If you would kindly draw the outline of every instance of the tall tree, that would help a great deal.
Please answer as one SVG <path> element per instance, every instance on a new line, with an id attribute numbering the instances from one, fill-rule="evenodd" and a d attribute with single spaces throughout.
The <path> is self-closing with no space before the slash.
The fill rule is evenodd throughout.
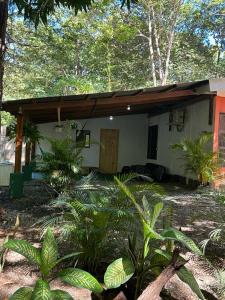
<path id="1" fill-rule="evenodd" d="M 154 86 L 161 85 L 166 85 L 169 73 L 169 68 L 171 57 L 171 53 L 174 40 L 174 36 L 177 22 L 180 15 L 180 11 L 182 4 L 182 0 L 162 0 L 158 1 L 146 0 L 140 0 L 139 4 L 144 7 L 144 13 L 143 17 L 145 21 L 145 26 L 139 29 L 139 36 L 143 38 L 147 42 L 149 54 L 149 69 L 150 77 L 152 78 Z"/>
<path id="2" fill-rule="evenodd" d="M 140 37 L 140 32 L 148 35 L 147 7 L 139 4 L 134 6 L 131 13 L 126 9 L 120 9 L 116 0 L 106 0 L 104 1 L 96 1 L 91 10 L 80 13 L 74 19 L 74 13 L 66 9 L 59 9 L 50 17 L 48 26 L 40 25 L 36 31 L 24 25 L 21 19 L 17 18 L 9 19 L 7 35 L 8 41 L 13 43 L 9 44 L 6 59 L 4 85 L 5 89 L 5 98 L 10 99 L 14 98 L 39 97 L 51 95 L 64 95 L 80 93 L 100 92 L 110 90 L 124 90 L 145 87 L 153 85 L 151 64 L 149 58 L 149 45 L 146 38 Z M 196 4 L 196 0 L 182 3 L 175 28 L 172 47 L 170 55 L 169 68 L 167 83 L 186 81 L 191 81 L 218 76 L 225 77 L 225 56 L 221 51 L 219 65 L 217 62 L 218 50 L 211 32 L 215 29 L 208 20 L 208 13 L 201 14 L 202 8 Z M 155 19 L 157 15 L 157 27 L 160 39 L 157 44 L 153 34 L 154 63 L 156 67 L 157 84 L 161 84 L 160 79 L 164 73 L 165 61 L 168 45 L 168 25 L 172 11 L 168 14 L 169 9 L 165 6 L 161 6 L 161 14 L 158 6 L 154 6 Z M 223 17 L 221 8 L 220 13 L 216 20 L 222 24 Z M 162 58 L 162 73 L 160 74 L 160 54 Z M 218 12 L 215 1 L 213 10 Z M 152 4 L 157 5 L 155 0 Z M 200 20 L 197 16 L 201 16 Z"/>
<path id="3" fill-rule="evenodd" d="M 58 1 L 46 0 L 44 3 L 43 0 L 39 0 L 32 2 L 29 0 L 0 0 L 0 114 L 2 109 L 3 86 L 4 66 L 4 59 L 6 51 L 6 34 L 8 15 L 9 5 L 16 6 L 20 14 L 22 14 L 25 20 L 35 23 L 36 28 L 41 20 L 46 25 L 48 20 L 48 16 L 54 13 L 57 7 L 65 7 L 69 9 L 73 9 L 76 14 L 81 10 L 87 11 L 93 3 L 93 0 L 69 0 L 65 2 L 64 0 L 56 0 Z M 121 0 L 122 5 L 126 4 L 129 8 L 132 2 L 137 0 Z M 0 118 L 0 132 L 1 130 L 1 116 Z"/>
<path id="4" fill-rule="evenodd" d="M 8 14 L 8 0 L 0 0 L 0 113 L 2 109 L 3 85 L 4 67 L 4 61 L 6 50 L 6 33 Z M 0 125 L 1 123 L 1 113 L 0 115 Z M 1 125 L 0 127 L 0 137 L 1 135 Z"/>

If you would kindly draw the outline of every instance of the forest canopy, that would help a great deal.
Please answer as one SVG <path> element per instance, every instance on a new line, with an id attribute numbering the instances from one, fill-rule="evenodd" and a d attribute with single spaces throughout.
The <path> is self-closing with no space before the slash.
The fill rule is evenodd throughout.
<path id="1" fill-rule="evenodd" d="M 8 48 L 5 65 L 4 88 L 4 99 L 17 99 L 31 97 L 37 97 L 118 90 L 123 90 L 160 85 L 170 83 L 192 81 L 215 77 L 225 77 L 225 2 L 221 0 L 193 0 L 189 1 L 167 0 L 154 1 L 142 0 L 132 4 L 129 10 L 126 5 L 121 8 L 117 1 L 104 0 L 106 1 L 95 1 L 90 10 L 79 12 L 76 16 L 74 11 L 60 7 L 49 17 L 48 24 L 39 24 L 38 28 L 25 22 L 14 6 L 10 7 L 10 15 L 8 24 L 7 41 Z"/>

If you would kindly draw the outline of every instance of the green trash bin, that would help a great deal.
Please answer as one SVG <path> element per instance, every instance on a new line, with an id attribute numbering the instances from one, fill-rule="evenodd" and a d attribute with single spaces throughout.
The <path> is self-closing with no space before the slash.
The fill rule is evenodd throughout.
<path id="1" fill-rule="evenodd" d="M 33 167 L 30 163 L 29 165 L 26 165 L 22 167 L 22 170 L 25 182 L 26 181 L 30 181 L 32 179 L 32 175 Z"/>
<path id="2" fill-rule="evenodd" d="M 24 176 L 23 173 L 12 173 L 11 172 L 10 177 L 9 194 L 11 199 L 21 198 L 23 195 L 24 180 Z"/>

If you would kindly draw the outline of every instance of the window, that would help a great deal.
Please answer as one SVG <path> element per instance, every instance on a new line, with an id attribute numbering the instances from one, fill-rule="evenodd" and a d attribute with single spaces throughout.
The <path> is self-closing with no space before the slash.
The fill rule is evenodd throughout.
<path id="1" fill-rule="evenodd" d="M 155 126 L 149 126 L 148 133 L 148 147 L 147 158 L 150 159 L 157 159 L 157 152 L 158 134 L 158 125 L 153 125 Z"/>
<path id="2" fill-rule="evenodd" d="M 79 143 L 79 146 L 82 146 L 86 148 L 90 148 L 90 131 L 88 130 L 76 130 L 76 142 Z"/>

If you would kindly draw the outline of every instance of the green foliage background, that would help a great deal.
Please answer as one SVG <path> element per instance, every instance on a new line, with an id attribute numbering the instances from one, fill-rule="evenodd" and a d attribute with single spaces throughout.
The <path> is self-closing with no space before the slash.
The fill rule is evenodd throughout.
<path id="1" fill-rule="evenodd" d="M 59 95 L 108 91 L 113 90 L 121 90 L 152 86 L 151 67 L 149 59 L 148 42 L 140 36 L 140 32 L 144 33 L 148 30 L 146 20 L 146 1 L 142 0 L 132 6 L 130 12 L 125 5 L 121 10 L 116 0 L 95 1 L 91 10 L 87 12 L 81 12 L 77 15 L 72 11 L 59 7 L 49 19 L 48 25 L 40 24 L 36 30 L 31 24 L 24 24 L 23 20 L 16 12 L 10 13 L 10 20 L 8 26 L 8 51 L 7 55 L 4 82 L 4 99 L 13 99 Z M 168 83 L 199 80 L 214 77 L 225 77 L 225 66 L 224 43 L 225 27 L 224 17 L 225 5 L 223 0 L 209 1 L 192 0 L 183 2 L 176 25 L 169 70 Z M 167 39 L 166 32 L 171 12 L 168 8 L 168 1 L 155 1 L 156 12 L 161 10 L 161 15 L 157 15 L 162 33 L 160 42 L 162 54 L 166 51 Z M 170 0 L 171 4 L 175 0 Z"/>

